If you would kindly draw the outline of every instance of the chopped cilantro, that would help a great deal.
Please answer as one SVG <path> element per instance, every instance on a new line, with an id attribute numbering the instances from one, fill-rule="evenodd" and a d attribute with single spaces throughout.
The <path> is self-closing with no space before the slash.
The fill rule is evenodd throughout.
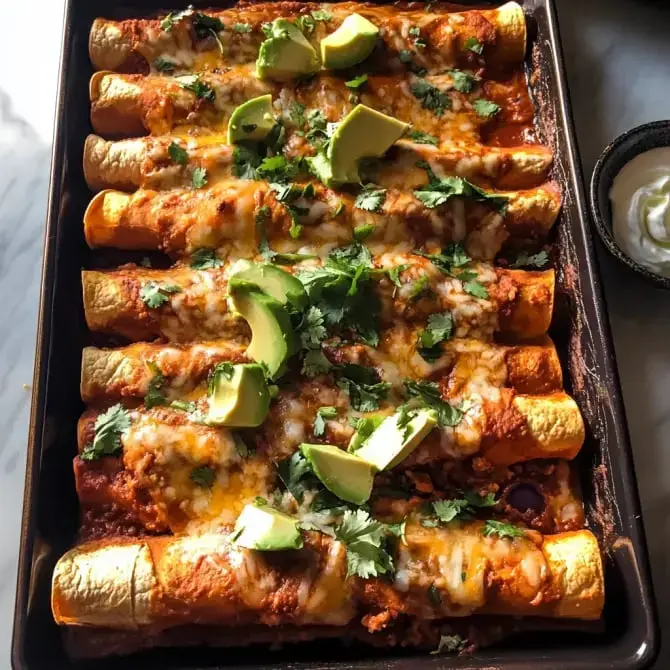
<path id="1" fill-rule="evenodd" d="M 317 21 L 327 22 L 332 19 L 332 14 L 325 10 L 315 10 L 311 12 L 312 17 Z"/>
<path id="2" fill-rule="evenodd" d="M 337 417 L 337 408 L 330 406 L 323 406 L 318 409 L 313 426 L 313 432 L 316 437 L 320 437 L 325 434 L 326 422 L 325 424 L 326 419 L 332 419 Z"/>
<path id="3" fill-rule="evenodd" d="M 205 168 L 197 167 L 193 169 L 192 176 L 192 182 L 193 188 L 199 189 L 204 187 L 208 183 L 207 176 L 207 172 Z"/>
<path id="4" fill-rule="evenodd" d="M 443 400 L 439 387 L 435 382 L 425 381 L 418 381 L 407 379 L 404 382 L 404 389 L 405 393 L 408 398 L 416 398 L 425 406 L 436 410 L 439 424 L 443 426 L 454 426 L 459 424 L 463 417 L 463 411 Z"/>
<path id="5" fill-rule="evenodd" d="M 346 510 L 341 521 L 335 528 L 335 537 L 345 545 L 347 553 L 347 576 L 359 576 L 364 579 L 393 572 L 394 568 L 392 558 L 386 550 L 385 543 L 387 532 L 385 525 L 371 518 L 367 512 L 361 509 L 353 511 Z"/>
<path id="6" fill-rule="evenodd" d="M 425 144 L 430 145 L 437 146 L 439 142 L 438 138 L 432 135 L 416 130 L 412 129 L 408 134 L 408 138 L 413 142 L 420 144 Z"/>
<path id="7" fill-rule="evenodd" d="M 150 281 L 142 285 L 140 292 L 140 298 L 149 308 L 154 309 L 159 307 L 169 300 L 169 295 L 182 291 L 179 286 L 171 284 L 160 284 L 154 281 Z"/>
<path id="8" fill-rule="evenodd" d="M 368 185 L 361 190 L 356 199 L 354 205 L 356 208 L 371 212 L 380 212 L 386 198 L 386 189 L 382 189 Z"/>
<path id="9" fill-rule="evenodd" d="M 436 208 L 448 202 L 451 198 L 459 196 L 489 205 L 500 212 L 504 211 L 508 202 L 508 197 L 488 192 L 476 186 L 466 179 L 461 177 L 451 176 L 436 180 L 429 172 L 430 180 L 428 184 L 414 191 L 414 195 L 428 208 Z"/>
<path id="10" fill-rule="evenodd" d="M 430 285 L 430 279 L 428 275 L 424 274 L 415 281 L 411 283 L 407 296 L 410 302 L 415 301 L 425 296 L 431 292 Z"/>
<path id="11" fill-rule="evenodd" d="M 250 33 L 252 30 L 250 23 L 234 23 L 232 26 L 233 31 L 239 33 Z"/>
<path id="12" fill-rule="evenodd" d="M 415 47 L 422 49 L 427 46 L 426 42 L 421 38 L 421 31 L 420 27 L 416 26 L 411 26 L 408 31 L 409 36 L 414 38 L 413 42 L 414 42 Z"/>
<path id="13" fill-rule="evenodd" d="M 153 65 L 156 70 L 162 73 L 171 74 L 175 69 L 177 64 L 163 57 L 159 57 L 153 61 Z"/>
<path id="14" fill-rule="evenodd" d="M 168 148 L 168 154 L 171 159 L 176 163 L 181 165 L 185 165 L 189 160 L 188 156 L 188 152 L 176 142 L 172 141 Z"/>
<path id="15" fill-rule="evenodd" d="M 259 251 L 264 260 L 279 265 L 292 265 L 303 260 L 315 258 L 315 256 L 309 254 L 287 253 L 282 253 L 276 252 L 271 249 L 267 239 L 266 231 L 266 227 L 271 215 L 271 211 L 269 207 L 263 205 L 256 214 L 255 219 Z"/>
<path id="16" fill-rule="evenodd" d="M 463 93 L 467 93 L 472 90 L 474 83 L 477 79 L 475 76 L 461 70 L 453 69 L 448 71 L 451 78 L 454 89 Z"/>
<path id="17" fill-rule="evenodd" d="M 308 14 L 299 16 L 295 21 L 295 24 L 301 32 L 306 35 L 310 35 L 314 30 L 316 26 L 316 22 L 312 16 Z"/>
<path id="18" fill-rule="evenodd" d="M 308 463 L 300 451 L 296 451 L 290 458 L 283 461 L 278 464 L 277 468 L 279 476 L 287 490 L 291 493 L 298 503 L 302 502 L 305 491 L 311 488 L 313 483 L 313 477 L 309 477 L 312 473 Z"/>
<path id="19" fill-rule="evenodd" d="M 165 377 L 154 362 L 148 362 L 147 365 L 152 373 L 152 377 L 149 382 L 147 392 L 144 399 L 145 408 L 149 408 L 160 405 L 165 405 L 167 401 L 165 396 L 161 389 L 165 382 Z"/>
<path id="20" fill-rule="evenodd" d="M 348 394 L 352 408 L 362 412 L 370 412 L 379 409 L 380 403 L 387 395 L 391 384 L 387 382 L 382 382 L 374 369 L 355 364 L 346 364 L 338 368 L 338 386 Z"/>
<path id="21" fill-rule="evenodd" d="M 302 321 L 298 329 L 301 340 L 302 348 L 307 349 L 312 349 L 319 348 L 322 342 L 327 336 L 327 331 L 324 325 L 324 319 L 323 314 L 319 308 L 315 306 L 310 306 L 305 313 Z"/>
<path id="22" fill-rule="evenodd" d="M 223 266 L 223 261 L 216 256 L 214 250 L 206 248 L 200 248 L 193 253 L 189 264 L 190 268 L 198 270 L 211 269 Z"/>
<path id="23" fill-rule="evenodd" d="M 483 53 L 484 45 L 475 37 L 473 36 L 466 39 L 464 43 L 464 50 L 468 50 L 480 55 Z"/>
<path id="24" fill-rule="evenodd" d="M 494 520 L 487 520 L 482 530 L 482 534 L 486 536 L 497 535 L 501 538 L 508 538 L 512 539 L 517 537 L 521 537 L 525 535 L 524 530 L 512 524 L 507 523 Z"/>
<path id="25" fill-rule="evenodd" d="M 261 163 L 262 157 L 258 153 L 247 147 L 242 145 L 236 145 L 233 154 L 233 175 L 240 179 L 256 180 L 258 177 L 256 170 Z"/>
<path id="26" fill-rule="evenodd" d="M 381 424 L 386 417 L 382 415 L 372 415 L 363 417 L 349 417 L 349 423 L 355 430 L 355 434 L 350 443 L 349 450 L 354 451 L 363 446 L 364 443 Z"/>
<path id="27" fill-rule="evenodd" d="M 541 268 L 549 262 L 549 257 L 546 251 L 542 250 L 536 254 L 530 255 L 525 252 L 520 252 L 515 259 L 509 265 L 509 267 L 514 269 L 532 267 Z"/>
<path id="28" fill-rule="evenodd" d="M 412 60 L 413 52 L 409 50 L 406 49 L 402 49 L 399 53 L 399 58 L 401 62 L 406 63 L 410 63 Z"/>
<path id="29" fill-rule="evenodd" d="M 303 361 L 301 373 L 310 378 L 316 377 L 329 372 L 333 366 L 323 353 L 324 352 L 320 349 L 310 349 L 306 351 Z"/>
<path id="30" fill-rule="evenodd" d="M 193 469 L 190 474 L 190 479 L 198 486 L 202 488 L 212 488 L 216 478 L 216 474 L 213 468 L 209 466 L 200 466 Z"/>
<path id="31" fill-rule="evenodd" d="M 465 292 L 475 297 L 482 299 L 488 299 L 489 297 L 488 291 L 484 285 L 479 282 L 475 280 L 471 280 L 463 282 L 463 288 Z"/>
<path id="32" fill-rule="evenodd" d="M 255 449 L 253 447 L 249 447 L 247 443 L 243 440 L 237 432 L 232 432 L 232 434 L 235 445 L 236 450 L 239 456 L 246 459 L 253 455 L 255 453 Z"/>
<path id="33" fill-rule="evenodd" d="M 480 116 L 486 118 L 491 118 L 500 112 L 501 108 L 500 106 L 493 102 L 482 98 L 480 98 L 473 101 L 472 106 L 475 112 Z"/>
<path id="34" fill-rule="evenodd" d="M 358 89 L 362 87 L 366 83 L 368 79 L 368 74 L 362 74 L 354 78 L 345 82 L 345 87 L 352 89 Z"/>
<path id="35" fill-rule="evenodd" d="M 423 107 L 433 112 L 439 117 L 443 115 L 445 111 L 451 108 L 451 102 L 448 95 L 424 79 L 420 78 L 411 83 L 410 88 L 411 92 L 420 102 Z"/>
<path id="36" fill-rule="evenodd" d="M 234 365 L 229 362 L 220 362 L 210 371 L 208 382 L 208 393 L 210 396 L 214 393 L 220 377 L 223 377 L 230 382 L 234 374 Z"/>
<path id="37" fill-rule="evenodd" d="M 86 445 L 80 455 L 81 459 L 90 461 L 98 459 L 104 456 L 118 456 L 122 450 L 121 439 L 122 434 L 130 428 L 131 421 L 129 413 L 121 404 L 116 404 L 97 417 L 94 428 L 94 439 L 90 444 Z"/>
<path id="38" fill-rule="evenodd" d="M 305 110 L 305 106 L 298 102 L 292 102 L 289 106 L 288 112 L 289 114 L 289 118 L 298 129 L 302 129 L 306 123 Z"/>
<path id="39" fill-rule="evenodd" d="M 289 159 L 280 154 L 275 156 L 263 158 L 256 169 L 257 174 L 266 179 L 273 181 L 286 181 L 292 179 L 297 176 L 300 170 L 300 161 Z"/>
<path id="40" fill-rule="evenodd" d="M 192 22 L 195 33 L 198 38 L 203 39 L 211 35 L 212 32 L 216 33 L 225 29 L 225 27 L 221 20 L 216 17 L 210 16 L 197 11 L 193 16 Z"/>
<path id="41" fill-rule="evenodd" d="M 433 362 L 439 358 L 442 352 L 439 343 L 452 338 L 454 323 L 451 312 L 445 310 L 445 312 L 430 315 L 426 327 L 419 335 L 418 341 L 419 347 L 418 351 L 423 358 L 429 362 Z"/>
<path id="42" fill-rule="evenodd" d="M 206 83 L 201 80 L 199 76 L 195 75 L 188 78 L 188 81 L 181 81 L 180 83 L 183 88 L 192 92 L 196 95 L 197 98 L 205 100 L 209 102 L 214 102 L 216 95 L 214 90 Z"/>
<path id="43" fill-rule="evenodd" d="M 440 522 L 444 524 L 448 523 L 454 520 L 467 520 L 472 518 L 467 500 L 463 499 L 453 499 L 451 500 L 441 500 L 432 503 L 433 510 L 435 515 Z"/>

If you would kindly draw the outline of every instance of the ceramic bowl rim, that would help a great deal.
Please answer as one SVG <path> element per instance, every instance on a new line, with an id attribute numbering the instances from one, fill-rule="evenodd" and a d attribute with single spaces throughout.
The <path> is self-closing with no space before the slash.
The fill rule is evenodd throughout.
<path id="1" fill-rule="evenodd" d="M 619 151 L 633 140 L 632 145 L 639 150 L 635 156 L 653 148 L 670 147 L 670 120 L 659 120 L 636 126 L 621 134 L 608 144 L 600 155 L 595 165 L 590 182 L 589 195 L 591 214 L 597 231 L 601 240 L 609 253 L 628 268 L 656 286 L 670 291 L 670 277 L 664 277 L 653 272 L 631 258 L 615 241 L 612 230 L 611 212 L 607 215 L 608 203 L 603 203 L 599 193 L 605 167 L 613 160 L 616 160 Z M 657 145 L 645 146 L 643 140 L 646 137 L 654 138 L 660 131 L 665 131 L 667 139 Z"/>

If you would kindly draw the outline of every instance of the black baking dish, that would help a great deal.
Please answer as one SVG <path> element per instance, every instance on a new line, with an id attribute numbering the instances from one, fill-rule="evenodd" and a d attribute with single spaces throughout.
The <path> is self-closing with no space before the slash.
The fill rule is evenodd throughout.
<path id="1" fill-rule="evenodd" d="M 533 95 L 538 106 L 540 131 L 556 151 L 555 175 L 564 189 L 564 204 L 556 235 L 561 254 L 557 262 L 558 278 L 557 308 L 551 332 L 561 354 L 568 379 L 568 389 L 576 397 L 586 420 L 588 438 L 578 460 L 590 528 L 598 535 L 606 560 L 606 604 L 601 627 L 591 632 L 555 629 L 546 632 L 528 631 L 467 657 L 434 656 L 414 651 L 345 648 L 339 640 L 287 646 L 280 650 L 195 648 L 155 650 L 127 658 L 95 661 L 95 668 L 162 668 L 187 669 L 224 667 L 359 668 L 498 668 L 513 669 L 640 668 L 649 666 L 656 655 L 659 641 L 643 528 L 618 377 L 583 194 L 581 172 L 574 137 L 553 0 L 525 0 L 529 32 L 528 66 Z M 90 667 L 94 664 L 73 664 L 66 656 L 60 631 L 52 619 L 49 602 L 51 573 L 56 560 L 73 543 L 78 515 L 71 461 L 76 449 L 76 423 L 83 409 L 78 384 L 81 348 L 91 337 L 85 326 L 80 287 L 80 267 L 90 266 L 91 254 L 84 241 L 82 217 L 91 196 L 84 180 L 81 157 L 84 139 L 90 131 L 88 81 L 92 71 L 87 52 L 88 31 L 95 16 L 114 18 L 148 15 L 171 3 L 164 0 L 137 0 L 130 6 L 117 6 L 116 0 L 67 0 L 46 238 L 16 602 L 11 660 L 14 669 Z"/>

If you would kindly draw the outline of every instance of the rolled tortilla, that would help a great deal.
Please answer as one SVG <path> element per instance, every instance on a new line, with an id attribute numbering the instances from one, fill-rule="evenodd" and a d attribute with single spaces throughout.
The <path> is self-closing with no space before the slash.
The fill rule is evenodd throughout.
<path id="1" fill-rule="evenodd" d="M 198 272 L 185 266 L 176 266 L 168 270 L 153 270 L 133 265 L 105 271 L 82 271 L 82 282 L 86 321 L 90 329 L 120 335 L 135 341 L 162 337 L 172 342 L 183 343 L 198 339 L 237 338 L 248 334 L 246 323 L 229 312 L 227 300 L 227 275 L 232 267 L 228 263 L 222 267 Z M 455 337 L 474 337 L 488 341 L 496 333 L 511 335 L 518 339 L 530 339 L 542 336 L 547 332 L 552 316 L 555 277 L 553 270 L 531 272 L 498 268 L 480 263 L 472 265 L 479 282 L 486 287 L 490 299 L 483 300 L 469 294 L 463 288 L 462 282 L 444 274 L 427 259 L 413 254 L 388 253 L 373 257 L 374 266 L 384 268 L 402 266 L 406 268 L 399 275 L 400 289 L 387 278 L 375 284 L 382 303 L 381 324 L 392 324 L 401 319 L 410 323 L 425 322 L 431 314 L 448 310 L 453 314 Z M 165 303 L 158 309 L 149 309 L 140 298 L 141 287 L 149 281 L 179 286 L 181 292 L 168 295 Z M 415 286 L 427 276 L 426 290 L 417 297 Z M 301 265 L 283 268 L 293 272 Z"/>
<path id="2" fill-rule="evenodd" d="M 160 190 L 191 185 L 192 168 L 196 167 L 205 169 L 210 178 L 219 179 L 233 177 L 234 147 L 226 144 L 223 136 L 218 143 L 210 138 L 166 136 L 136 138 L 109 142 L 96 135 L 89 135 L 85 143 L 83 161 L 85 177 L 90 188 L 95 191 L 107 188 L 131 191 L 141 188 Z M 370 175 L 371 181 L 383 188 L 418 188 L 428 183 L 428 172 L 416 165 L 421 160 L 428 162 L 433 172 L 441 176 L 454 175 L 463 177 L 482 186 L 503 189 L 522 189 L 537 186 L 546 180 L 552 161 L 552 151 L 541 145 L 529 145 L 517 147 L 454 146 L 448 143 L 439 147 L 417 144 L 406 139 L 398 142 L 390 159 L 379 164 L 379 169 Z M 174 142 L 187 151 L 188 161 L 183 165 L 173 162 L 167 148 Z M 314 149 L 302 141 L 288 146 L 287 155 L 295 157 L 311 154 Z"/>
<path id="3" fill-rule="evenodd" d="M 469 198 L 453 198 L 434 210 L 422 204 L 411 191 L 389 190 L 379 212 L 370 212 L 356 207 L 353 195 L 328 189 L 319 183 L 314 183 L 314 197 L 307 202 L 307 213 L 298 219 L 303 228 L 299 238 L 288 237 L 294 225 L 292 215 L 268 182 L 235 180 L 209 185 L 205 188 L 165 191 L 139 190 L 132 194 L 109 190 L 102 191 L 93 198 L 84 215 L 85 236 L 89 246 L 141 250 L 158 249 L 173 255 L 189 254 L 200 248 L 214 249 L 233 244 L 240 254 L 255 255 L 258 211 L 265 206 L 269 209 L 265 229 L 269 242 L 280 242 L 282 252 L 303 250 L 305 246 L 342 245 L 352 242 L 354 227 L 370 224 L 376 227 L 368 243 L 381 242 L 388 248 L 408 242 L 418 249 L 429 241 L 438 247 L 450 242 L 463 242 L 471 258 L 491 261 L 509 239 L 519 242 L 544 239 L 558 216 L 562 199 L 558 187 L 553 181 L 530 191 L 495 192 L 507 198 L 507 209 L 501 215 L 488 202 L 481 203 Z"/>
<path id="4" fill-rule="evenodd" d="M 191 623 L 229 625 L 347 625 L 359 611 L 386 612 L 414 616 L 431 619 L 491 612 L 517 616 L 547 616 L 593 619 L 601 615 L 604 593 L 602 565 L 596 539 L 588 530 L 543 537 L 536 543 L 527 537 L 510 539 L 483 535 L 481 522 L 460 527 L 457 523 L 443 529 L 426 529 L 408 522 L 406 545 L 400 544 L 395 580 L 346 578 L 346 550 L 342 544 L 323 535 L 308 532 L 304 549 L 284 552 L 260 552 L 234 547 L 227 534 L 153 538 L 133 542 L 120 539 L 84 544 L 69 551 L 57 563 L 52 580 L 52 611 L 59 625 L 90 625 L 132 629 L 147 627 L 158 629 Z"/>
<path id="5" fill-rule="evenodd" d="M 208 16 L 217 17 L 227 26 L 246 23 L 249 32 L 237 32 L 228 28 L 218 33 L 218 42 L 210 39 L 210 49 L 203 51 L 193 37 L 190 16 L 174 23 L 169 32 L 161 28 L 161 19 L 133 19 L 118 22 L 99 18 L 92 25 L 89 38 L 89 54 L 95 68 L 144 73 L 150 69 L 158 58 L 168 61 L 179 71 L 199 71 L 221 67 L 235 63 L 251 63 L 257 59 L 259 45 L 265 39 L 260 27 L 276 18 L 296 19 L 298 15 L 322 8 L 318 3 L 304 3 L 298 10 L 272 4 L 263 4 L 206 12 Z M 401 49 L 413 50 L 413 37 L 408 35 L 405 26 L 413 24 L 421 26 L 426 48 L 416 55 L 421 67 L 444 67 L 470 63 L 474 59 L 462 48 L 468 38 L 477 38 L 484 46 L 484 57 L 488 63 L 513 64 L 520 62 L 525 54 L 526 27 L 523 11 L 516 2 L 510 2 L 497 9 L 450 13 L 434 10 L 428 13 L 422 9 L 405 10 L 352 2 L 326 6 L 332 18 L 317 22 L 314 30 L 308 37 L 315 44 L 337 28 L 345 17 L 352 13 L 362 14 L 380 28 L 385 48 L 376 60 L 395 69 L 403 66 L 396 56 Z"/>
<path id="6" fill-rule="evenodd" d="M 393 378 L 425 377 L 426 373 L 448 385 L 452 393 L 464 392 L 475 375 L 479 385 L 487 372 L 487 383 L 507 386 L 521 393 L 546 393 L 562 389 L 562 372 L 555 348 L 549 340 L 540 345 L 506 346 L 482 343 L 476 340 L 451 340 L 442 345 L 442 355 L 433 363 L 412 360 L 416 350 L 417 330 L 413 331 L 407 345 L 401 327 L 392 327 L 382 332 L 380 347 L 375 349 L 361 345 L 339 344 L 331 349 L 326 346 L 326 355 L 339 364 L 352 363 L 369 365 L 382 369 Z M 162 392 L 168 400 L 189 394 L 206 379 L 216 365 L 224 361 L 235 363 L 246 362 L 246 343 L 219 341 L 178 346 L 160 344 L 138 343 L 119 349 L 83 348 L 80 392 L 85 403 L 103 400 L 116 401 L 126 398 L 144 398 L 156 377 L 160 375 Z"/>
<path id="7" fill-rule="evenodd" d="M 207 98 L 198 96 L 186 87 L 193 84 L 195 75 L 170 78 L 159 76 L 125 75 L 107 72 L 96 72 L 90 80 L 91 120 L 95 132 L 105 137 L 127 137 L 147 134 L 164 135 L 173 131 L 183 134 L 197 134 L 223 133 L 234 109 L 245 100 L 272 93 L 274 113 L 286 120 L 288 142 L 306 142 L 297 132 L 295 110 L 296 102 L 306 109 L 319 108 L 328 122 L 339 122 L 360 102 L 413 125 L 414 129 L 433 135 L 442 143 L 479 144 L 481 130 L 495 121 L 476 112 L 475 100 L 486 96 L 479 82 L 469 93 L 456 91 L 450 73 L 428 74 L 423 81 L 410 74 L 399 76 L 370 75 L 360 96 L 354 98 L 342 79 L 324 72 L 297 88 L 292 84 L 283 84 L 260 80 L 254 76 L 254 67 L 242 65 L 219 72 L 198 75 L 198 80 L 211 89 Z M 532 105 L 520 106 L 508 95 L 499 99 L 500 112 L 496 116 L 515 125 L 533 123 Z M 435 111 L 434 104 L 424 105 L 425 98 L 414 94 L 419 80 L 443 91 L 445 110 Z M 528 94 L 524 89 L 516 90 L 516 97 Z M 507 107 L 516 110 L 508 114 Z"/>

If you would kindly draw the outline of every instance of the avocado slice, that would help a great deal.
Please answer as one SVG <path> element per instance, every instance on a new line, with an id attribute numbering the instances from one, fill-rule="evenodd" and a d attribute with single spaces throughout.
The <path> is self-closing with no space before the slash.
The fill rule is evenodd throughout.
<path id="1" fill-rule="evenodd" d="M 341 499 L 359 505 L 364 503 L 370 498 L 375 471 L 375 467 L 368 462 L 346 452 L 334 446 L 329 445 L 304 443 L 299 446 L 302 453 L 310 464 L 314 473 L 327 489 Z"/>
<path id="2" fill-rule="evenodd" d="M 379 414 L 365 417 L 366 423 L 367 425 L 362 429 L 359 427 L 351 438 L 347 450 L 350 453 L 354 453 L 358 451 L 369 438 L 372 434 L 381 424 L 387 417 Z"/>
<path id="3" fill-rule="evenodd" d="M 269 37 L 261 44 L 256 64 L 256 76 L 261 79 L 272 79 L 280 81 L 286 81 L 302 75 L 312 74 L 320 70 L 320 61 L 314 48 L 294 24 L 284 19 L 276 19 L 269 26 Z"/>
<path id="4" fill-rule="evenodd" d="M 301 281 L 291 274 L 272 264 L 253 263 L 234 272 L 232 277 L 255 284 L 269 295 L 284 305 L 288 305 L 296 310 L 302 310 L 308 305 L 308 297 Z"/>
<path id="5" fill-rule="evenodd" d="M 242 141 L 263 141 L 277 123 L 272 113 L 272 94 L 267 94 L 249 100 L 238 106 L 233 112 L 229 121 L 227 132 L 227 140 L 230 145 Z"/>
<path id="6" fill-rule="evenodd" d="M 327 150 L 328 170 L 322 165 L 315 165 L 311 162 L 310 167 L 325 174 L 329 181 L 324 181 L 328 186 L 346 183 L 360 183 L 358 167 L 359 159 L 366 157 L 380 157 L 409 129 L 409 125 L 364 105 L 359 104 L 339 123 L 332 137 Z"/>
<path id="7" fill-rule="evenodd" d="M 297 338 L 292 327 L 289 313 L 281 303 L 261 290 L 256 284 L 233 277 L 228 282 L 229 300 L 234 311 L 240 314 L 248 323 L 252 332 L 251 341 L 246 352 L 253 360 L 266 366 L 270 377 L 274 380 L 284 372 L 288 358 L 297 351 Z"/>
<path id="8" fill-rule="evenodd" d="M 406 426 L 398 427 L 399 412 L 386 418 L 365 442 L 356 452 L 357 457 L 370 463 L 379 470 L 385 470 L 393 468 L 406 458 L 437 425 L 437 415 L 435 410 L 419 410 Z"/>
<path id="9" fill-rule="evenodd" d="M 361 15 L 355 13 L 346 17 L 338 29 L 323 39 L 320 44 L 321 59 L 324 67 L 330 69 L 341 69 L 350 67 L 359 63 L 366 59 L 374 49 L 380 30 L 372 23 Z"/>
<path id="10" fill-rule="evenodd" d="M 209 399 L 209 411 L 205 422 L 211 425 L 238 427 L 256 427 L 263 422 L 269 410 L 270 400 L 270 395 L 263 368 L 257 364 L 239 364 L 233 366 L 232 376 L 217 373 Z"/>
<path id="11" fill-rule="evenodd" d="M 234 544 L 241 547 L 263 551 L 275 551 L 293 549 L 300 549 L 303 545 L 302 537 L 299 530 L 297 519 L 281 512 L 267 505 L 261 506 L 246 504 L 238 518 L 233 532 Z"/>

